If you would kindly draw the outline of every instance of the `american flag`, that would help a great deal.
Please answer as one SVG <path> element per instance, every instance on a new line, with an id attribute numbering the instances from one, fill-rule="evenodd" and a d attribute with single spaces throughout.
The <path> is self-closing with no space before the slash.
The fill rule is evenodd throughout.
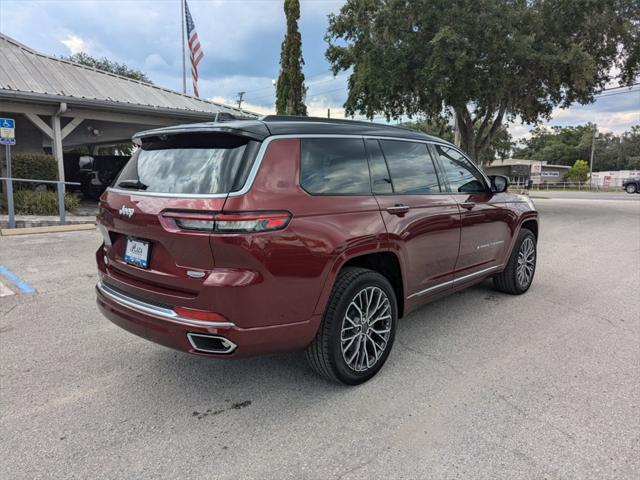
<path id="1" fill-rule="evenodd" d="M 198 37 L 193 20 L 188 7 L 186 0 L 184 0 L 185 6 L 185 11 L 188 46 L 189 46 L 193 86 L 194 95 L 199 98 L 198 86 L 197 88 L 198 74 L 197 66 L 204 56 Z"/>

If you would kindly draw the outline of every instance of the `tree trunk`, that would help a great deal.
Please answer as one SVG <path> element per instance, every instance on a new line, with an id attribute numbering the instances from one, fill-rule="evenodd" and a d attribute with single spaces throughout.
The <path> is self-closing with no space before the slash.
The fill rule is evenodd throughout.
<path id="1" fill-rule="evenodd" d="M 506 109 L 506 102 L 499 106 L 498 110 L 489 110 L 483 115 L 477 115 L 473 119 L 466 105 L 454 109 L 460 132 L 461 141 L 460 148 L 477 163 L 479 163 L 480 156 L 483 150 L 490 147 L 495 134 L 501 126 Z M 476 126 L 481 119 L 480 125 Z"/>
<path id="2" fill-rule="evenodd" d="M 456 119 L 459 127 L 460 137 L 460 148 L 475 161 L 477 157 L 476 144 L 476 138 L 474 128 L 474 124 L 465 105 L 463 107 L 455 109 Z"/>

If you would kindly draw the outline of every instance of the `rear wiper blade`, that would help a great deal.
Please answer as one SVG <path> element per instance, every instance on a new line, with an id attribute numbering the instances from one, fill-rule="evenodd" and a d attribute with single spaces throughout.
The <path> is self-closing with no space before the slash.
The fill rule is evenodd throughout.
<path id="1" fill-rule="evenodd" d="M 132 189 L 147 190 L 148 186 L 138 180 L 125 180 L 121 182 L 116 186 L 123 188 Z"/>

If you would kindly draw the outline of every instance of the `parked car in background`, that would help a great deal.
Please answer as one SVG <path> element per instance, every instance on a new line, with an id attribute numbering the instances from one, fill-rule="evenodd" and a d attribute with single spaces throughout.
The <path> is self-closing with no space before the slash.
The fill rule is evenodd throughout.
<path id="1" fill-rule="evenodd" d="M 130 156 L 90 156 L 88 155 L 79 157 L 79 163 L 78 180 L 81 184 L 80 188 L 85 198 L 97 200 L 119 173 L 129 160 Z"/>
<path id="2" fill-rule="evenodd" d="M 199 355 L 227 358 L 303 349 L 312 368 L 328 379 L 350 384 L 365 382 L 379 371 L 390 354 L 399 320 L 427 302 L 492 277 L 497 290 L 513 294 L 526 293 L 534 278 L 539 217 L 530 198 L 507 192 L 508 178 L 500 176 L 487 177 L 458 149 L 446 141 L 411 130 L 364 122 L 273 116 L 258 120 L 178 126 L 143 132 L 133 138 L 140 147 L 101 198 L 98 225 L 104 240 L 96 255 L 99 272 L 96 301 L 103 314 L 120 327 L 162 345 Z"/>
<path id="3" fill-rule="evenodd" d="M 623 179 L 622 187 L 628 194 L 640 193 L 640 176 L 636 177 L 632 177 Z"/>

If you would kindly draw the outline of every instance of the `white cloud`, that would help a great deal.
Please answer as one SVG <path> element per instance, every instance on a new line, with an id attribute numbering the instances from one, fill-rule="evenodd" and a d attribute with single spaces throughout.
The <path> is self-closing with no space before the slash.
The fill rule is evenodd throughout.
<path id="1" fill-rule="evenodd" d="M 68 49 L 71 55 L 82 52 L 89 52 L 89 43 L 77 35 L 73 34 L 67 34 L 67 36 L 60 40 Z"/>
<path id="2" fill-rule="evenodd" d="M 508 124 L 508 129 L 514 140 L 515 141 L 521 140 L 528 137 L 532 126 L 525 125 L 518 123 Z"/>

